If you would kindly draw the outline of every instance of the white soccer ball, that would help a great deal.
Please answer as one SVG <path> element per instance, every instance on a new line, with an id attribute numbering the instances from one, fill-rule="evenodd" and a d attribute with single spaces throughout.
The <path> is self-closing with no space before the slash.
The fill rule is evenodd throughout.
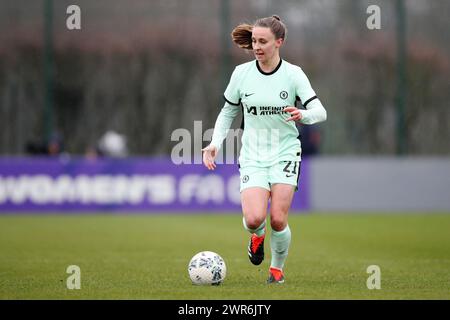
<path id="1" fill-rule="evenodd" d="M 189 263 L 188 270 L 190 278 L 193 284 L 198 285 L 218 285 L 223 282 L 226 276 L 226 266 L 224 261 L 222 257 L 215 252 L 207 251 L 203 251 L 198 253 L 193 257 Z"/>

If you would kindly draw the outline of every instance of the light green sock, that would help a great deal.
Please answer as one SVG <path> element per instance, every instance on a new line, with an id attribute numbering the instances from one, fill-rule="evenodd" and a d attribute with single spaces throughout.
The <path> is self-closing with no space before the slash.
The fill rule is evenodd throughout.
<path id="1" fill-rule="evenodd" d="M 264 220 L 263 222 L 259 227 L 255 229 L 250 229 L 246 224 L 244 216 L 243 218 L 243 224 L 245 229 L 251 233 L 254 233 L 259 237 L 265 234 L 265 227 L 266 223 Z"/>
<path id="2" fill-rule="evenodd" d="M 284 265 L 286 259 L 288 255 L 288 251 L 291 240 L 291 232 L 289 226 L 285 226 L 287 227 L 283 230 L 278 232 L 273 230 L 271 232 L 271 240 L 270 238 L 272 256 L 271 257 L 271 267 L 282 269 Z"/>

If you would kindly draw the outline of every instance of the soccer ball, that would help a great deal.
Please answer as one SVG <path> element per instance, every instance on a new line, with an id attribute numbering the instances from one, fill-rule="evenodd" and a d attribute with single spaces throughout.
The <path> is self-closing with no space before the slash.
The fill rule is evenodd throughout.
<path id="1" fill-rule="evenodd" d="M 189 263 L 188 270 L 190 278 L 193 284 L 198 285 L 218 285 L 223 282 L 226 276 L 226 266 L 224 261 L 221 256 L 216 253 L 209 251 L 202 251 L 193 256 Z"/>

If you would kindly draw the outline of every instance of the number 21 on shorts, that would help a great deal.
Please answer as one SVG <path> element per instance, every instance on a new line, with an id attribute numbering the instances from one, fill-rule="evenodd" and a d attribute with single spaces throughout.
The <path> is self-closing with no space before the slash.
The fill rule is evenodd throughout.
<path id="1" fill-rule="evenodd" d="M 283 172 L 285 172 L 287 178 L 297 175 L 298 171 L 297 170 L 299 166 L 299 162 L 295 161 L 285 161 L 286 165 L 284 167 Z"/>

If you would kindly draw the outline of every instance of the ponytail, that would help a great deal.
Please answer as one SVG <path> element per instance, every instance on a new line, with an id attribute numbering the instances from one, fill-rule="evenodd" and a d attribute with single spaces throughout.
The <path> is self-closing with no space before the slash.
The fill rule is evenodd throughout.
<path id="1" fill-rule="evenodd" d="M 253 26 L 249 24 L 241 24 L 234 28 L 231 34 L 232 39 L 239 47 L 244 49 L 251 50 L 253 49 L 252 44 L 252 32 Z"/>

